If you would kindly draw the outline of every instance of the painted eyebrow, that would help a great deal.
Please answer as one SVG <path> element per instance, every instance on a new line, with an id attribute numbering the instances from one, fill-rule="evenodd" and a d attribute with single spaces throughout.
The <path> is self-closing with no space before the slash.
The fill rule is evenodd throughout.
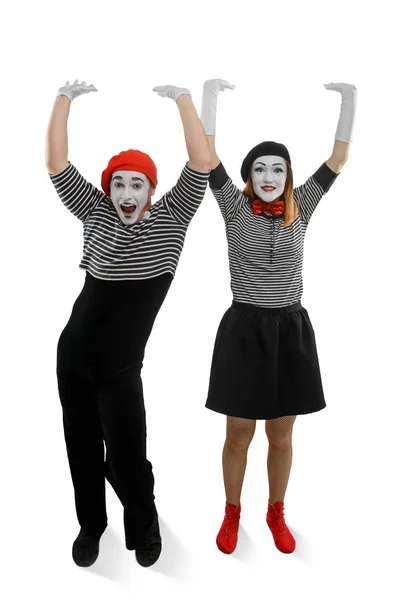
<path id="1" fill-rule="evenodd" d="M 261 162 L 262 161 L 257 161 L 257 163 L 255 163 L 255 165 L 260 164 L 264 166 L 266 166 L 265 163 Z M 279 166 L 284 166 L 283 163 L 273 163 L 274 164 L 271 166 L 276 166 L 281 165 Z"/>
<path id="2" fill-rule="evenodd" d="M 131 180 L 136 181 L 140 181 L 144 183 L 144 180 L 140 179 L 142 178 L 136 177 L 132 177 Z M 124 178 L 121 176 L 113 176 L 112 180 L 118 179 L 122 180 Z"/>

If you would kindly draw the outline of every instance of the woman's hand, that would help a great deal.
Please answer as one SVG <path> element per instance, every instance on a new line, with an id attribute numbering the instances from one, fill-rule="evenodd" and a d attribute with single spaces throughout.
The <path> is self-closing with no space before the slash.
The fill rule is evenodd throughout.
<path id="1" fill-rule="evenodd" d="M 328 84 L 324 84 L 324 87 L 329 90 L 339 91 L 342 95 L 346 95 L 353 94 L 357 89 L 353 84 L 343 83 L 332 83 Z"/>
<path id="2" fill-rule="evenodd" d="M 225 80 L 216 78 L 217 79 L 210 79 L 205 81 L 203 85 L 203 91 L 204 89 L 213 90 L 218 92 L 220 91 L 224 91 L 225 89 L 229 89 L 233 90 L 236 86 L 232 84 L 231 84 Z"/>
<path id="3" fill-rule="evenodd" d="M 189 95 L 191 98 L 191 95 L 188 89 L 174 86 L 170 85 L 163 86 L 158 86 L 153 88 L 152 90 L 158 93 L 162 97 L 168 97 L 176 102 L 179 97 L 183 94 Z"/>
<path id="4" fill-rule="evenodd" d="M 357 89 L 353 84 L 343 83 L 331 83 L 329 84 L 325 84 L 325 89 L 336 91 L 340 93 L 342 97 L 342 101 L 340 115 L 335 137 L 335 140 L 347 143 L 352 142 L 352 131 L 354 123 L 355 114 L 357 99 Z"/>
<path id="5" fill-rule="evenodd" d="M 216 116 L 218 92 L 228 89 L 234 90 L 235 86 L 222 79 L 209 79 L 204 82 L 203 87 L 202 107 L 201 112 L 201 118 L 206 134 L 214 136 L 216 129 Z"/>
<path id="6" fill-rule="evenodd" d="M 352 132 L 354 123 L 357 99 L 357 89 L 353 84 L 343 83 L 324 84 L 326 89 L 336 91 L 341 94 L 342 100 L 340 114 L 335 137 L 335 141 L 331 157 L 326 162 L 329 168 L 338 174 L 348 158 L 349 150 L 349 145 L 352 140 Z"/>
<path id="7" fill-rule="evenodd" d="M 93 91 L 98 91 L 93 84 L 88 86 L 84 80 L 80 85 L 77 80 L 75 80 L 73 84 L 70 84 L 68 80 L 65 85 L 66 86 L 62 86 L 58 91 L 56 97 L 63 95 L 69 98 L 70 101 L 83 94 L 89 93 Z"/>
<path id="8" fill-rule="evenodd" d="M 211 154 L 211 168 L 215 169 L 221 162 L 216 152 L 215 145 L 216 117 L 218 93 L 227 89 L 233 90 L 236 86 L 231 84 L 227 81 L 222 79 L 209 79 L 204 82 L 203 87 L 203 92 L 201 112 L 201 121 L 205 130 Z"/>

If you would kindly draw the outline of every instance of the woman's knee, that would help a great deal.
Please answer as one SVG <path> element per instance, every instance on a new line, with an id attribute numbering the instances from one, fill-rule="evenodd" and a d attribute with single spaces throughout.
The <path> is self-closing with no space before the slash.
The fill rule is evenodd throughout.
<path id="1" fill-rule="evenodd" d="M 227 427 L 226 444 L 230 446 L 234 450 L 240 451 L 247 450 L 253 438 L 255 430 L 256 424 L 255 420 L 232 417 L 227 417 Z"/>
<path id="2" fill-rule="evenodd" d="M 285 450 L 291 446 L 292 440 L 292 434 L 294 422 L 296 417 L 294 416 L 290 416 L 266 421 L 266 432 L 270 446 L 274 447 L 281 450 Z"/>

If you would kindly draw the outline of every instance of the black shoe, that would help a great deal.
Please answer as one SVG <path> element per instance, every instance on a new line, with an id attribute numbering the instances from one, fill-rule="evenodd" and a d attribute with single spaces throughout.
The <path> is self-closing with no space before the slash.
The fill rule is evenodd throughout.
<path id="1" fill-rule="evenodd" d="M 136 559 L 139 564 L 144 567 L 148 567 L 154 564 L 158 559 L 161 553 L 162 545 L 159 527 L 158 517 L 156 512 L 151 526 L 146 535 L 144 543 L 141 547 L 135 549 Z"/>
<path id="2" fill-rule="evenodd" d="M 72 555 L 74 562 L 81 567 L 90 567 L 96 560 L 99 553 L 99 543 L 100 537 L 93 537 L 86 534 L 81 527 L 80 533 L 73 544 Z"/>

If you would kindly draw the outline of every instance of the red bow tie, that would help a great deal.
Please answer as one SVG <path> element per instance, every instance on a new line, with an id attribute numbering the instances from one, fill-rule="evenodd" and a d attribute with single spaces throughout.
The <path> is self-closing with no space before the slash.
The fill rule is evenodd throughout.
<path id="1" fill-rule="evenodd" d="M 257 198 L 253 201 L 252 205 L 252 209 L 254 214 L 259 215 L 266 212 L 270 212 L 273 214 L 283 214 L 285 206 L 284 201 L 280 200 L 268 203 L 261 200 Z"/>

